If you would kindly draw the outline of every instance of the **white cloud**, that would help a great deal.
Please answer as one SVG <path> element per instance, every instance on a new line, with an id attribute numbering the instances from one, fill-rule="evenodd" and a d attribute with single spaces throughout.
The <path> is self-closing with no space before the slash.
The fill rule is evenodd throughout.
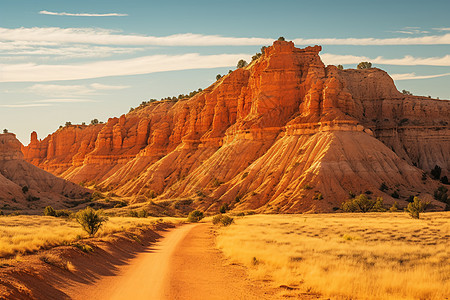
<path id="1" fill-rule="evenodd" d="M 375 64 L 398 65 L 404 65 L 408 66 L 413 65 L 443 66 L 450 66 L 450 55 L 446 55 L 442 57 L 435 57 L 425 58 L 415 57 L 407 55 L 402 58 L 396 59 L 390 59 L 379 56 L 374 58 L 370 58 L 365 56 L 343 55 L 338 55 L 325 53 L 321 55 L 321 57 L 325 64 L 356 64 L 362 61 L 369 61 Z"/>
<path id="2" fill-rule="evenodd" d="M 93 83 L 88 85 L 66 85 L 44 84 L 34 84 L 24 90 L 30 93 L 51 96 L 67 97 L 81 95 L 89 95 L 98 94 L 98 91 L 115 90 L 119 90 L 128 88 L 131 86 L 119 85 L 106 85 L 97 83 Z"/>
<path id="3" fill-rule="evenodd" d="M 130 86 L 120 85 L 107 85 L 98 83 L 94 83 L 89 85 L 96 90 L 120 90 L 130 88 Z"/>
<path id="4" fill-rule="evenodd" d="M 230 54 L 208 55 L 204 56 L 194 53 L 189 54 L 177 55 L 172 56 L 166 55 L 154 55 L 122 60 L 100 61 L 80 64 L 52 65 L 40 65 L 32 63 L 14 64 L 0 64 L 0 82 L 36 82 L 85 79 L 112 76 L 134 75 L 168 71 L 192 69 L 200 69 L 235 66 L 238 59 L 249 59 L 251 55 L 245 54 Z"/>
<path id="5" fill-rule="evenodd" d="M 450 31 L 450 28 L 433 28 L 433 30 L 442 31 Z"/>
<path id="6" fill-rule="evenodd" d="M 206 35 L 189 33 L 181 34 L 176 34 L 162 37 L 130 34 L 124 34 L 118 31 L 96 28 L 78 28 L 40 27 L 26 28 L 22 27 L 13 29 L 5 28 L 0 28 L 0 41 L 54 42 L 59 43 L 93 44 L 98 45 L 142 45 L 169 46 L 213 46 L 228 45 L 232 46 L 255 45 L 267 45 L 273 43 L 273 38 L 239 37 L 227 37 L 216 35 Z M 293 40 L 295 44 L 304 45 L 312 45 L 316 44 L 327 45 L 425 45 L 450 44 L 450 33 L 441 35 L 431 35 L 419 37 L 385 38 L 387 39 L 373 38 L 330 38 L 308 39 L 297 38 Z"/>
<path id="7" fill-rule="evenodd" d="M 394 31 L 390 31 L 392 32 L 397 33 L 410 34 L 408 35 L 419 34 L 425 34 L 429 33 L 429 31 L 421 30 L 421 28 L 419 27 L 405 27 L 400 30 Z"/>
<path id="8" fill-rule="evenodd" d="M 414 73 L 405 73 L 401 74 L 393 74 L 391 75 L 392 79 L 399 81 L 400 80 L 405 80 L 424 79 L 428 79 L 442 77 L 446 76 L 450 76 L 450 73 L 439 74 L 433 75 L 429 75 L 419 76 Z"/>
<path id="9" fill-rule="evenodd" d="M 57 12 L 53 12 L 42 10 L 44 11 L 40 11 L 39 14 L 49 15 L 64 16 L 71 16 L 90 17 L 102 17 L 121 16 L 128 16 L 128 14 L 114 13 L 75 13 Z"/>
<path id="10" fill-rule="evenodd" d="M 36 107 L 40 107 L 51 106 L 51 104 L 45 104 L 33 103 L 30 103 L 26 104 L 8 104 L 0 105 L 0 107 L 11 108 L 21 108 Z"/>
<path id="11" fill-rule="evenodd" d="M 34 101 L 34 102 L 39 103 L 75 103 L 92 102 L 96 102 L 96 101 L 89 99 L 70 98 L 65 98 L 67 99 L 47 99 Z"/>
<path id="12" fill-rule="evenodd" d="M 35 41 L 31 42 L 21 41 L 8 41 L 4 42 L 0 42 L 0 55 L 19 56 L 59 56 L 62 58 L 77 58 L 100 57 L 106 57 L 119 54 L 130 54 L 145 50 L 145 48 L 139 47 L 124 47 L 104 46 L 100 46 L 77 44 L 59 44 L 55 42 L 39 42 Z"/>

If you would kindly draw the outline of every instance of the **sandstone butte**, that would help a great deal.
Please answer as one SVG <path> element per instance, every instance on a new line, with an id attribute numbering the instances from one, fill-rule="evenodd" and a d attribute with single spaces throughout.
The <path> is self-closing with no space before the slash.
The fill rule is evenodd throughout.
<path id="1" fill-rule="evenodd" d="M 24 160 L 23 154 L 21 150 L 22 145 L 11 132 L 4 134 L 0 134 L 0 209 L 36 211 L 42 212 L 42 207 L 49 205 L 59 209 L 69 207 L 84 202 L 90 195 L 90 191 L 72 182 L 62 179 L 39 168 Z"/>
<path id="2" fill-rule="evenodd" d="M 66 126 L 40 141 L 33 131 L 30 144 L 22 149 L 27 161 L 58 176 L 77 183 L 86 182 L 136 201 L 145 201 L 146 196 L 156 192 L 157 199 L 192 199 L 195 207 L 214 212 L 225 203 L 235 210 L 253 209 L 262 212 L 279 212 L 332 211 L 350 197 L 349 192 L 356 194 L 367 192 L 372 197 L 381 196 L 388 205 L 397 200 L 401 205 L 411 195 L 418 195 L 423 199 L 430 200 L 436 209 L 442 209 L 444 204 L 433 199 L 432 194 L 440 183 L 423 174 L 438 164 L 442 169 L 442 175 L 448 175 L 450 163 L 450 101 L 401 94 L 387 73 L 377 68 L 340 70 L 333 66 L 325 66 L 319 56 L 320 46 L 297 49 L 292 42 L 275 41 L 262 55 L 247 66 L 233 71 L 191 98 L 177 101 L 159 101 L 142 106 L 118 118 L 110 118 L 106 124 Z M 398 200 L 390 196 L 395 191 L 401 196 Z M 383 183 L 389 188 L 381 192 L 380 187 Z"/>

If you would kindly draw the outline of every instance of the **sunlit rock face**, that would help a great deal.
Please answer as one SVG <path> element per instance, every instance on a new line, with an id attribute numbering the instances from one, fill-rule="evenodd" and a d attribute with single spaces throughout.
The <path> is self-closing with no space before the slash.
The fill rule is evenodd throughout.
<path id="1" fill-rule="evenodd" d="M 275 41 L 259 58 L 223 77 L 206 89 L 190 98 L 177 101 L 160 101 L 148 104 L 118 118 L 111 118 L 105 124 L 66 126 L 40 141 L 33 132 L 30 144 L 22 149 L 26 160 L 54 174 L 76 182 L 94 182 L 100 187 L 124 196 L 144 195 L 152 191 L 159 195 L 158 199 L 189 198 L 200 208 L 213 211 L 225 202 L 235 209 L 252 209 L 268 212 L 332 211 L 350 197 L 349 192 L 356 194 L 370 191 L 372 197 L 382 196 L 387 204 L 395 201 L 390 195 L 395 191 L 400 194 L 399 203 L 416 193 L 429 200 L 438 183 L 430 179 L 422 180 L 422 173 L 438 165 L 442 168 L 442 174 L 446 176 L 450 167 L 450 102 L 402 94 L 397 91 L 393 81 L 386 72 L 375 68 L 360 70 L 340 70 L 333 66 L 325 66 L 319 57 L 320 46 L 296 48 L 292 42 Z M 383 191 L 379 189 L 382 183 L 389 187 Z M 443 207 L 439 202 L 433 202 L 436 208 Z"/>

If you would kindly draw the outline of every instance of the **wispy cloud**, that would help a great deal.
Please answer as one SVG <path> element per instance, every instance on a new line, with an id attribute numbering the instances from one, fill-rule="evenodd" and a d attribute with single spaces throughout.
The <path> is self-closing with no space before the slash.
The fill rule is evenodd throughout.
<path id="1" fill-rule="evenodd" d="M 273 38 L 243 37 L 226 37 L 218 35 L 207 35 L 188 33 L 165 36 L 160 37 L 143 35 L 127 34 L 118 31 L 95 28 L 69 28 L 49 27 L 44 28 L 40 27 L 26 28 L 11 29 L 7 28 L 0 28 L 0 41 L 13 41 L 70 43 L 100 45 L 122 45 L 135 46 L 140 45 L 169 46 L 221 46 L 226 45 L 233 46 L 256 45 L 267 45 L 273 43 Z M 450 44 L 450 33 L 439 35 L 430 35 L 418 37 L 409 37 L 387 38 L 383 39 L 377 38 L 329 38 L 309 39 L 297 38 L 292 41 L 298 45 L 311 45 L 315 44 L 328 45 L 427 45 Z"/>
<path id="2" fill-rule="evenodd" d="M 94 100 L 90 99 L 69 98 L 68 98 L 64 99 L 47 99 L 34 101 L 34 102 L 39 103 L 78 103 L 91 102 L 95 102 Z"/>
<path id="3" fill-rule="evenodd" d="M 171 56 L 167 55 L 159 55 L 147 56 L 130 59 L 120 60 L 100 61 L 82 64 L 40 65 L 32 63 L 16 64 L 0 64 L 0 82 L 36 82 L 85 79 L 112 76 L 134 75 L 168 71 L 225 67 L 235 66 L 238 59 L 250 59 L 250 54 L 230 54 L 208 55 L 203 56 L 196 53 L 176 55 Z"/>
<path id="4" fill-rule="evenodd" d="M 392 31 L 391 32 L 397 33 L 410 34 L 408 35 L 419 34 L 426 34 L 431 32 L 424 30 L 423 30 L 419 27 L 404 27 L 400 30 Z"/>
<path id="5" fill-rule="evenodd" d="M 424 79 L 428 79 L 442 77 L 446 76 L 450 76 L 450 73 L 439 74 L 433 75 L 427 75 L 419 76 L 414 73 L 404 73 L 400 74 L 391 74 L 391 77 L 395 80 L 399 81 L 400 80 L 405 80 Z"/>
<path id="6" fill-rule="evenodd" d="M 0 107 L 11 108 L 23 108 L 36 107 L 40 107 L 51 106 L 51 104 L 47 104 L 33 103 L 30 103 L 26 104 L 4 104 L 0 105 Z"/>
<path id="7" fill-rule="evenodd" d="M 63 16 L 68 16 L 87 17 L 119 17 L 128 16 L 128 14 L 116 13 L 76 13 L 56 12 L 52 12 L 44 10 L 43 10 L 38 13 L 40 14 L 46 15 Z"/>
<path id="8" fill-rule="evenodd" d="M 119 90 L 128 88 L 131 86 L 119 85 L 106 85 L 98 83 L 94 83 L 87 85 L 66 85 L 44 84 L 35 84 L 25 89 L 25 91 L 30 93 L 42 95 L 62 97 L 68 97 L 76 95 L 89 95 L 98 94 L 99 90 L 103 92 L 109 90 Z"/>
<path id="9" fill-rule="evenodd" d="M 450 55 L 446 55 L 442 57 L 433 57 L 427 58 L 415 57 L 408 55 L 402 58 L 394 59 L 385 58 L 380 56 L 373 58 L 368 57 L 364 56 L 344 55 L 328 54 L 326 53 L 321 55 L 321 57 L 325 64 L 356 64 L 362 61 L 369 61 L 375 64 L 398 65 L 403 65 L 407 66 L 412 65 L 444 66 L 450 66 Z"/>
<path id="10" fill-rule="evenodd" d="M 433 30 L 442 31 L 450 31 L 450 28 L 433 28 Z"/>

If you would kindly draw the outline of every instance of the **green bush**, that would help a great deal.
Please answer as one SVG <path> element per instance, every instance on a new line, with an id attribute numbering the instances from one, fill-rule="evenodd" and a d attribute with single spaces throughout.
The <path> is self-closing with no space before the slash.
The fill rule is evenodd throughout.
<path id="1" fill-rule="evenodd" d="M 418 219 L 420 218 L 420 213 L 425 211 L 427 207 L 428 207 L 430 203 L 429 202 L 425 202 L 418 198 L 419 197 L 414 197 L 414 201 L 411 203 L 409 203 L 406 209 L 406 210 L 413 218 Z"/>
<path id="2" fill-rule="evenodd" d="M 48 206 L 44 208 L 44 215 L 47 216 L 56 216 L 56 211 L 50 206 Z"/>
<path id="3" fill-rule="evenodd" d="M 390 207 L 389 211 L 392 212 L 397 212 L 399 210 L 398 203 L 396 200 L 393 205 Z"/>
<path id="4" fill-rule="evenodd" d="M 220 222 L 223 226 L 227 226 L 231 225 L 234 221 L 235 220 L 227 215 L 226 215 L 221 218 Z"/>
<path id="5" fill-rule="evenodd" d="M 343 211 L 348 212 L 361 212 L 365 213 L 371 211 L 369 212 L 374 212 L 385 211 L 384 207 L 383 206 L 383 200 L 380 196 L 375 200 L 370 199 L 364 194 L 360 194 L 360 195 L 354 198 L 344 202 L 341 207 Z"/>
<path id="6" fill-rule="evenodd" d="M 188 219 L 189 222 L 198 222 L 202 219 L 204 218 L 204 213 L 198 210 L 193 210 L 195 211 L 190 212 L 187 219 Z"/>
<path id="7" fill-rule="evenodd" d="M 237 64 L 237 68 L 242 68 L 248 65 L 248 64 L 245 60 L 241 59 L 242 60 L 239 60 Z"/>
<path id="8" fill-rule="evenodd" d="M 23 186 L 22 188 L 22 192 L 25 193 L 27 193 L 29 189 L 28 186 Z"/>
<path id="9" fill-rule="evenodd" d="M 219 224 L 220 221 L 222 217 L 222 214 L 218 214 L 220 215 L 215 215 L 212 219 L 212 223 L 215 225 Z"/>
<path id="10" fill-rule="evenodd" d="M 220 213 L 224 213 L 229 210 L 229 207 L 227 203 L 224 203 L 220 208 L 220 210 L 219 208 Z"/>
<path id="11" fill-rule="evenodd" d="M 215 226 L 216 225 L 220 224 L 224 226 L 228 226 L 232 224 L 234 221 L 234 219 L 227 215 L 224 215 L 220 214 L 215 216 L 212 218 L 212 222 Z"/>
<path id="12" fill-rule="evenodd" d="M 96 211 L 90 207 L 87 207 L 86 209 L 79 211 L 76 215 L 76 220 L 89 235 L 91 236 L 95 235 L 100 228 L 108 219 L 107 217 L 102 215 L 101 211 Z"/>
<path id="13" fill-rule="evenodd" d="M 361 62 L 357 65 L 357 69 L 370 69 L 372 67 L 372 63 L 368 62 Z"/>

